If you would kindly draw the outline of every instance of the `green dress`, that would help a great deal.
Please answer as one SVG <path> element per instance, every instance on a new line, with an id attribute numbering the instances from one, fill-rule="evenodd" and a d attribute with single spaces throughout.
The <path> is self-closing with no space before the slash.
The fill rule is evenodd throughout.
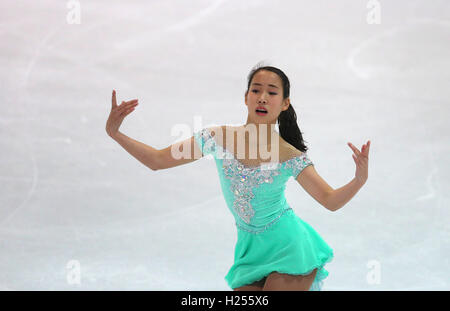
<path id="1" fill-rule="evenodd" d="M 230 288 L 234 289 L 261 280 L 272 272 L 286 273 L 293 275 L 306 275 L 318 268 L 316 276 L 310 290 L 321 290 L 322 282 L 328 275 L 328 271 L 324 269 L 324 265 L 333 259 L 333 251 L 321 237 L 312 227 L 297 216 L 287 202 L 284 193 L 286 183 L 292 175 L 295 179 L 305 167 L 313 164 L 305 153 L 280 163 L 264 164 L 254 167 L 250 167 L 243 164 L 235 158 L 234 154 L 222 147 L 214 138 L 208 128 L 204 128 L 194 133 L 195 141 L 204 155 L 210 154 L 214 157 L 218 172 L 223 194 L 228 207 L 235 219 L 237 231 L 237 241 L 235 246 L 234 261 L 225 278 Z"/>

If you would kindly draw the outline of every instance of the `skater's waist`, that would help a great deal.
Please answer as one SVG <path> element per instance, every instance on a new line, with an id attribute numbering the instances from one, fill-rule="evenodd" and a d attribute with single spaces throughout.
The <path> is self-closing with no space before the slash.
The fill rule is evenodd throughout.
<path id="1" fill-rule="evenodd" d="M 262 233 L 264 232 L 277 223 L 281 218 L 294 213 L 294 212 L 291 207 L 288 206 L 278 211 L 276 214 L 272 215 L 268 221 L 264 223 L 264 222 L 258 224 L 252 223 L 247 223 L 240 221 L 236 220 L 236 226 L 238 230 L 240 230 L 251 233 L 256 234 Z"/>

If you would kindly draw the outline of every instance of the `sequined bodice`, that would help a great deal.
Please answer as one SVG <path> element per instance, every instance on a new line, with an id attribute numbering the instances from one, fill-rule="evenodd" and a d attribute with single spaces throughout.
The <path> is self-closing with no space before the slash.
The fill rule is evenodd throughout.
<path id="1" fill-rule="evenodd" d="M 204 155 L 211 155 L 214 157 L 219 175 L 221 187 L 227 204 L 235 219 L 238 228 L 252 233 L 259 233 L 264 232 L 267 228 L 278 220 L 290 207 L 285 199 L 284 192 L 287 180 L 292 176 L 297 177 L 300 172 L 307 166 L 313 164 L 305 153 L 280 163 L 263 163 L 258 166 L 250 167 L 243 164 L 235 158 L 233 154 L 216 142 L 208 129 L 205 128 L 194 133 L 194 137 L 199 147 Z"/>

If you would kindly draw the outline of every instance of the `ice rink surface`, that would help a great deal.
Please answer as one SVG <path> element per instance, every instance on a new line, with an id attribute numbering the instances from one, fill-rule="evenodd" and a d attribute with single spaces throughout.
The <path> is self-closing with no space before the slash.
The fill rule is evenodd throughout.
<path id="1" fill-rule="evenodd" d="M 348 141 L 359 148 L 370 139 L 369 180 L 350 202 L 334 214 L 319 204 L 292 178 L 288 183 L 285 196 L 297 215 L 312 226 L 333 249 L 335 257 L 325 268 L 330 272 L 322 290 L 449 290 L 449 233 L 450 1 L 379 1 L 378 11 L 367 1 L 240 1 L 1 1 L 0 5 L 0 290 L 229 290 L 224 278 L 233 262 L 236 227 L 221 192 L 215 161 L 209 157 L 167 170 L 153 171 L 141 164 L 105 133 L 105 125 L 111 106 L 111 90 L 116 89 L 119 101 L 139 98 L 140 105 L 122 122 L 122 133 L 160 150 L 182 138 L 171 130 L 181 123 L 192 129 L 196 118 L 205 126 L 212 124 L 245 124 L 248 112 L 244 102 L 247 73 L 260 61 L 281 68 L 291 81 L 291 102 L 297 113 L 299 125 L 318 173 L 336 190 L 354 178 L 355 167 Z M 379 13 L 379 23 L 373 23 L 374 13 Z"/>

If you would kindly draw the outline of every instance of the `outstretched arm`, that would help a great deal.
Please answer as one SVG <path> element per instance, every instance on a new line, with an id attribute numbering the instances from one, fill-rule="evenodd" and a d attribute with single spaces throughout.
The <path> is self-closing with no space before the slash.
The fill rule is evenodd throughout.
<path id="1" fill-rule="evenodd" d="M 349 142 L 348 145 L 354 152 L 352 156 L 355 163 L 356 167 L 355 177 L 349 183 L 344 186 L 333 191 L 329 199 L 334 211 L 338 210 L 342 207 L 358 192 L 360 188 L 364 185 L 368 178 L 368 158 L 370 146 L 370 140 L 362 147 L 360 152 L 354 145 Z"/>
<path id="2" fill-rule="evenodd" d="M 329 197 L 329 203 L 332 211 L 336 211 L 345 205 L 357 193 L 364 183 L 362 183 L 355 177 L 347 184 L 340 188 L 334 190 Z"/>
<path id="3" fill-rule="evenodd" d="M 333 211 L 334 209 L 330 198 L 334 190 L 316 171 L 314 165 L 309 165 L 300 172 L 296 178 L 297 182 L 304 188 L 307 193 L 311 195 L 314 199 L 328 210 Z"/>
<path id="4" fill-rule="evenodd" d="M 368 157 L 370 145 L 370 140 L 368 143 L 362 147 L 361 151 L 360 151 L 350 143 L 347 143 L 354 152 L 353 157 L 356 167 L 355 177 L 347 184 L 337 189 L 334 189 L 326 183 L 316 171 L 313 165 L 308 166 L 298 175 L 296 179 L 301 186 L 317 201 L 330 211 L 336 211 L 342 207 L 354 197 L 354 196 L 365 183 L 368 177 Z"/>
<path id="5" fill-rule="evenodd" d="M 188 163 L 201 158 L 202 154 L 194 140 L 194 137 L 176 143 L 164 149 L 160 150 L 154 148 L 150 146 L 135 140 L 127 136 L 119 131 L 120 126 L 124 118 L 133 111 L 138 104 L 138 100 L 132 100 L 127 102 L 123 101 L 119 107 L 116 102 L 116 93 L 113 89 L 112 98 L 112 108 L 106 124 L 106 131 L 108 135 L 121 145 L 124 149 L 143 164 L 153 170 L 164 169 Z M 183 148 L 190 148 L 190 149 L 183 152 Z"/>
<path id="6" fill-rule="evenodd" d="M 159 150 L 156 149 L 150 146 L 135 140 L 131 138 L 120 132 L 117 133 L 111 136 L 118 143 L 129 153 L 143 164 L 151 169 L 155 171 L 155 170 L 159 169 L 159 165 L 158 156 Z"/>

